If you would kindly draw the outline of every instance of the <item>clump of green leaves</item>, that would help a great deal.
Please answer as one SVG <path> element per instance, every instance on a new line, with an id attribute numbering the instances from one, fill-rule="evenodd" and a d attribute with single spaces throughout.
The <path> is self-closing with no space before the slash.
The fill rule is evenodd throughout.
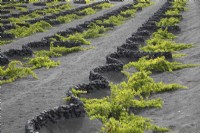
<path id="1" fill-rule="evenodd" d="M 65 4 L 59 7 L 59 9 L 66 10 L 68 10 L 74 7 L 70 4 L 68 3 L 66 4 Z"/>
<path id="2" fill-rule="evenodd" d="M 46 3 L 46 6 L 58 5 L 59 3 L 59 1 L 51 1 L 53 2 Z"/>
<path id="3" fill-rule="evenodd" d="M 82 33 L 76 33 L 71 35 L 70 35 L 67 37 L 62 36 L 57 34 L 56 36 L 59 37 L 60 40 L 63 41 L 67 41 L 77 43 L 79 42 L 80 43 L 88 45 L 92 43 L 91 42 L 86 40 L 83 35 Z"/>
<path id="4" fill-rule="evenodd" d="M 52 52 L 57 53 L 63 55 L 65 55 L 71 53 L 81 51 L 85 49 L 80 46 L 73 47 L 71 48 L 61 47 L 57 46 L 59 47 L 52 47 L 51 50 Z"/>
<path id="5" fill-rule="evenodd" d="M 129 115 L 128 113 L 124 113 L 120 115 L 120 119 L 119 120 L 114 118 L 110 118 L 108 122 L 107 121 L 102 129 L 102 132 L 111 133 L 143 133 L 148 130 L 158 131 L 161 132 L 166 132 L 170 130 L 166 128 L 162 128 L 157 126 L 153 124 L 152 125 L 152 120 L 149 119 L 144 117 L 135 115 L 133 114 Z"/>
<path id="6" fill-rule="evenodd" d="M 160 29 L 156 32 L 153 33 L 153 37 L 155 38 L 166 39 L 171 39 L 171 40 L 176 38 L 177 37 L 173 34 L 169 32 L 168 33 L 167 27 L 165 30 L 161 29 Z"/>
<path id="7" fill-rule="evenodd" d="M 104 26 L 99 26 L 94 23 L 92 23 L 89 25 L 89 29 L 83 32 L 83 37 L 87 39 L 89 38 L 93 38 L 98 37 L 103 35 L 101 34 L 108 30 L 108 28 L 104 28 Z"/>
<path id="8" fill-rule="evenodd" d="M 135 7 L 133 8 L 144 8 L 149 6 L 153 4 L 154 3 L 149 0 L 139 0 L 137 4 L 133 6 Z"/>
<path id="9" fill-rule="evenodd" d="M 25 65 L 31 68 L 31 69 L 35 69 L 45 67 L 48 69 L 54 67 L 58 66 L 60 63 L 61 62 L 56 62 L 52 60 L 47 56 L 36 56 L 38 57 L 30 58 L 29 60 Z"/>
<path id="10" fill-rule="evenodd" d="M 93 47 L 88 48 L 84 48 L 80 46 L 77 46 L 69 48 L 57 46 L 56 47 L 51 44 L 50 49 L 49 51 L 45 50 L 42 50 L 35 52 L 36 57 L 37 56 L 43 56 L 54 57 L 58 57 L 71 53 L 81 51 L 92 49 Z"/>
<path id="11" fill-rule="evenodd" d="M 129 9 L 125 11 L 121 11 L 120 13 L 121 15 L 125 15 L 130 17 L 135 15 L 136 11 L 135 9 Z"/>
<path id="12" fill-rule="evenodd" d="M 82 44 L 86 44 L 87 45 L 91 44 L 91 42 L 86 40 L 83 36 L 83 34 L 79 33 L 75 33 L 74 35 L 70 35 L 67 39 L 69 41 L 77 43 L 77 42 L 81 42 Z"/>
<path id="13" fill-rule="evenodd" d="M 174 9 L 175 8 L 181 10 L 181 9 L 185 10 L 185 5 L 186 7 L 187 0 L 180 0 L 182 1 L 178 0 L 175 0 L 172 4 Z"/>
<path id="14" fill-rule="evenodd" d="M 94 9 L 89 7 L 90 8 L 83 9 L 85 10 L 80 11 L 80 13 L 82 13 L 86 15 L 91 15 L 96 13 L 96 9 L 95 11 Z"/>
<path id="15" fill-rule="evenodd" d="M 50 50 L 51 51 L 45 50 L 40 50 L 35 52 L 36 57 L 40 57 L 44 56 L 51 57 L 59 57 L 63 55 L 58 53 L 57 53 Z"/>
<path id="16" fill-rule="evenodd" d="M 171 17 L 169 18 L 163 18 L 155 25 L 160 26 L 173 26 L 179 23 L 180 21 L 180 19 L 179 18 Z"/>
<path id="17" fill-rule="evenodd" d="M 116 15 L 118 16 L 112 16 L 102 22 L 108 24 L 114 24 L 112 25 L 118 26 L 124 23 L 122 22 L 127 19 L 125 19 L 125 18 L 120 15 Z"/>
<path id="18" fill-rule="evenodd" d="M 23 66 L 23 64 L 19 61 L 11 61 L 8 65 L 8 67 L 7 68 L 0 66 L 0 78 L 1 76 L 2 80 L 0 80 L 0 85 L 4 84 L 5 83 L 9 83 L 14 81 L 19 78 L 23 78 L 29 76 L 27 75 L 31 75 L 35 78 L 38 79 L 37 75 L 29 68 Z"/>
<path id="19" fill-rule="evenodd" d="M 9 33 L 13 34 L 17 37 L 23 37 L 28 36 L 34 33 L 39 32 L 44 32 L 45 30 L 46 29 L 51 27 L 52 26 L 48 23 L 44 21 L 39 21 L 41 22 L 38 22 L 32 25 L 29 26 L 31 27 L 19 27 L 19 26 L 15 29 L 8 30 L 7 33 Z"/>
<path id="20" fill-rule="evenodd" d="M 23 7 L 16 7 L 16 10 L 18 10 L 22 12 L 23 12 L 27 11 L 27 8 Z"/>
<path id="21" fill-rule="evenodd" d="M 63 23 L 67 23 L 72 21 L 72 20 L 80 18 L 78 15 L 74 14 L 69 14 L 65 16 L 60 16 L 56 19 L 60 22 Z"/>
<path id="22" fill-rule="evenodd" d="M 151 93 L 158 93 L 167 91 L 172 90 L 174 90 L 182 88 L 186 88 L 187 87 L 177 84 L 166 84 L 162 82 L 158 82 L 156 83 L 153 78 L 150 77 L 151 72 L 149 71 L 138 71 L 140 72 L 136 72 L 129 76 L 128 79 L 127 84 L 126 82 L 122 82 L 120 86 L 123 87 L 125 87 L 133 89 L 136 93 L 135 95 L 139 96 L 141 99 L 148 98 Z"/>
<path id="23" fill-rule="evenodd" d="M 176 9 L 172 9 L 165 12 L 167 13 L 164 14 L 169 15 L 177 15 L 181 12 L 179 10 L 175 8 Z"/>
<path id="24" fill-rule="evenodd" d="M 10 40 L 0 40 L 0 46 L 11 42 Z"/>
<path id="25" fill-rule="evenodd" d="M 30 14 L 21 16 L 18 18 L 13 17 L 9 18 L 10 21 L 14 23 L 20 22 L 18 23 L 25 22 L 26 20 L 30 20 L 36 18 L 40 18 L 41 16 L 42 15 L 35 13 L 37 12 L 33 12 Z"/>
<path id="26" fill-rule="evenodd" d="M 141 50 L 148 52 L 170 52 L 177 51 L 190 48 L 192 47 L 192 44 L 187 44 L 177 43 L 171 40 L 167 40 L 161 39 L 157 37 L 155 37 L 149 40 L 147 40 L 147 46 L 142 47 Z"/>
<path id="27" fill-rule="evenodd" d="M 109 3 L 102 3 L 96 6 L 97 7 L 101 7 L 99 8 L 105 9 L 109 8 L 113 6 L 113 4 Z"/>
<path id="28" fill-rule="evenodd" d="M 180 58 L 186 56 L 187 56 L 187 54 L 177 53 L 173 53 L 172 56 L 172 58 Z"/>
<path id="29" fill-rule="evenodd" d="M 137 70 L 141 71 L 146 70 L 144 71 L 160 72 L 169 71 L 171 72 L 175 70 L 186 68 L 198 66 L 200 65 L 192 64 L 185 64 L 178 62 L 174 61 L 176 62 L 170 62 L 165 59 L 165 57 L 160 57 L 153 59 L 147 59 L 147 57 L 142 57 L 144 58 L 140 58 L 139 61 L 135 62 L 131 62 L 125 65 L 124 64 L 124 68 L 126 68 L 126 69 L 131 67 L 135 67 Z"/>

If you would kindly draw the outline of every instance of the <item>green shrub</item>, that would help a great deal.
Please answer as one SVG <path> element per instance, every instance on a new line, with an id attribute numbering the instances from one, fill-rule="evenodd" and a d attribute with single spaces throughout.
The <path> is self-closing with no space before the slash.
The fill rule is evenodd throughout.
<path id="1" fill-rule="evenodd" d="M 129 9 L 125 11 L 121 11 L 120 14 L 124 15 L 128 15 L 133 16 L 135 15 L 136 11 L 135 9 Z"/>
<path id="2" fill-rule="evenodd" d="M 63 55 L 58 53 L 57 53 L 50 50 L 51 51 L 44 50 L 40 50 L 36 52 L 35 53 L 36 57 L 48 56 L 49 57 L 59 57 Z"/>
<path id="3" fill-rule="evenodd" d="M 18 18 L 13 17 L 9 18 L 8 18 L 11 22 L 15 23 L 19 23 L 24 22 L 27 20 L 30 20 L 36 18 L 40 18 L 41 16 L 42 15 L 35 13 L 37 12 L 33 12 L 30 14 L 21 16 Z"/>
<path id="4" fill-rule="evenodd" d="M 48 23 L 44 21 L 39 21 L 41 22 L 38 22 L 32 25 L 29 26 L 31 27 L 19 27 L 19 26 L 15 29 L 8 30 L 7 33 L 9 33 L 14 34 L 17 38 L 19 37 L 23 37 L 28 36 L 34 33 L 40 32 L 44 32 L 45 30 L 46 29 L 51 27 L 52 26 Z"/>
<path id="5" fill-rule="evenodd" d="M 103 35 L 101 34 L 108 30 L 108 28 L 104 28 L 104 26 L 99 26 L 94 23 L 92 23 L 89 25 L 89 29 L 85 31 L 82 33 L 84 38 L 88 39 L 89 38 L 93 38 L 98 37 Z"/>
<path id="6" fill-rule="evenodd" d="M 80 17 L 78 15 L 74 14 L 68 14 L 70 15 L 63 16 L 59 16 L 57 19 L 58 21 L 62 23 L 66 23 L 70 22 L 75 19 L 79 19 Z"/>
<path id="7" fill-rule="evenodd" d="M 170 52 L 177 51 L 190 48 L 192 47 L 192 44 L 184 44 L 173 42 L 175 41 L 161 39 L 159 38 L 153 38 L 147 41 L 147 46 L 145 46 L 141 48 L 140 49 L 147 52 Z"/>
<path id="8" fill-rule="evenodd" d="M 110 3 L 102 3 L 96 6 L 97 7 L 101 7 L 102 9 L 106 9 L 112 7 L 114 5 Z"/>
<path id="9" fill-rule="evenodd" d="M 153 4 L 154 3 L 149 0 L 139 0 L 138 3 L 139 4 L 134 5 L 134 8 L 144 8 L 149 6 Z"/>
<path id="10" fill-rule="evenodd" d="M 56 62 L 52 60 L 47 56 L 38 56 L 34 58 L 29 58 L 28 62 L 25 64 L 27 66 L 31 68 L 31 69 L 35 69 L 45 67 L 48 69 L 52 67 L 55 67 L 59 65 L 60 63 L 61 62 Z"/>
<path id="11" fill-rule="evenodd" d="M 175 53 L 173 53 L 172 56 L 172 58 L 180 58 L 186 56 L 187 56 L 187 54 Z"/>
<path id="12" fill-rule="evenodd" d="M 76 42 L 74 43 L 81 42 L 83 44 L 89 45 L 90 43 L 91 45 L 91 42 L 86 40 L 83 36 L 83 34 L 79 33 L 75 33 L 74 35 L 70 35 L 67 39 L 67 41 Z"/>
<path id="13" fill-rule="evenodd" d="M 185 8 L 187 1 L 188 0 L 184 0 L 180 1 L 181 0 L 176 0 L 172 3 L 173 7 L 174 8 L 175 8 L 179 10 L 180 9 L 185 9 L 183 10 L 187 9 Z"/>
<path id="14" fill-rule="evenodd" d="M 160 26 L 173 26 L 179 23 L 180 21 L 180 19 L 172 17 L 170 18 L 163 18 L 155 25 Z"/>
<path id="15" fill-rule="evenodd" d="M 8 65 L 8 67 L 7 68 L 0 66 L 0 77 L 6 77 L 6 79 L 0 80 L 0 85 L 4 84 L 5 83 L 9 83 L 14 81 L 19 78 L 28 77 L 26 76 L 31 75 L 35 78 L 38 79 L 37 75 L 29 68 L 23 67 L 23 64 L 19 61 L 11 61 Z"/>
<path id="16" fill-rule="evenodd" d="M 177 37 L 173 34 L 168 32 L 167 28 L 164 30 L 160 29 L 156 32 L 153 33 L 153 38 L 167 39 L 174 39 Z"/>
<path id="17" fill-rule="evenodd" d="M 85 49 L 80 46 L 76 46 L 76 47 L 69 48 L 63 47 L 52 47 L 51 50 L 52 52 L 57 53 L 63 55 L 65 55 L 71 53 L 81 51 Z"/>
<path id="18" fill-rule="evenodd" d="M 11 42 L 10 40 L 0 40 L 0 46 Z"/>
<path id="19" fill-rule="evenodd" d="M 103 128 L 102 127 L 102 132 L 111 133 L 143 133 L 148 130 L 158 131 L 161 132 L 166 132 L 170 130 L 166 128 L 157 127 L 159 126 L 154 125 L 150 119 L 141 116 L 137 116 L 133 114 L 129 115 L 127 114 L 129 113 L 124 113 L 122 114 L 121 115 L 119 120 L 118 120 L 114 118 L 110 118 L 105 124 Z"/>
<path id="20" fill-rule="evenodd" d="M 104 20 L 103 23 L 110 24 L 114 24 L 112 25 L 118 26 L 124 23 L 122 22 L 127 19 L 125 19 L 125 18 L 120 15 L 116 15 L 118 16 L 113 16 L 109 17 L 109 19 Z"/>
<path id="21" fill-rule="evenodd" d="M 164 14 L 169 15 L 176 15 L 180 14 L 180 11 L 177 9 L 171 9 L 173 10 L 169 10 Z"/>
<path id="22" fill-rule="evenodd" d="M 26 12 L 27 10 L 27 8 L 23 7 L 16 7 L 16 10 L 18 10 L 22 12 Z"/>
<path id="23" fill-rule="evenodd" d="M 89 7 L 90 8 L 83 9 L 85 10 L 80 11 L 80 13 L 83 13 L 87 15 L 91 15 L 96 13 L 96 9 L 95 11 L 94 9 Z"/>
<path id="24" fill-rule="evenodd" d="M 154 71 L 161 72 L 168 71 L 173 72 L 171 71 L 175 70 L 191 67 L 199 66 L 200 65 L 190 64 L 185 64 L 178 62 L 174 61 L 176 62 L 170 62 L 165 59 L 165 57 L 160 57 L 153 59 L 145 59 L 148 57 L 143 57 L 145 58 L 140 58 L 139 61 L 135 62 L 131 62 L 125 65 L 124 64 L 124 68 L 126 68 L 126 69 L 131 67 L 135 67 L 137 70 L 141 71 L 146 70 L 144 71 L 149 71 L 156 72 Z"/>

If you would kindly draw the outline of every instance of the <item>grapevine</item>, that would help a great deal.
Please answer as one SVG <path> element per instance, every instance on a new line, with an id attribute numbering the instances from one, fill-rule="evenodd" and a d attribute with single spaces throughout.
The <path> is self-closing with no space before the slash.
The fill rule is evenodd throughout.
<path id="1" fill-rule="evenodd" d="M 29 68 L 23 66 L 22 62 L 18 61 L 13 61 L 9 63 L 7 68 L 0 66 L 0 78 L 1 76 L 0 85 L 1 85 L 5 83 L 9 83 L 14 81 L 19 78 L 23 78 L 29 76 L 27 75 L 31 75 L 35 78 L 38 79 L 37 75 Z"/>

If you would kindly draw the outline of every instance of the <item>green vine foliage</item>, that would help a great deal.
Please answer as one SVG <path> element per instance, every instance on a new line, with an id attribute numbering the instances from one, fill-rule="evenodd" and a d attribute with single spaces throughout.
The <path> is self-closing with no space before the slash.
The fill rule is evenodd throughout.
<path id="1" fill-rule="evenodd" d="M 103 23 L 108 24 L 113 24 L 114 26 L 118 26 L 124 23 L 122 22 L 126 20 L 127 19 L 121 16 L 122 15 L 118 15 L 116 16 L 112 16 L 107 19 L 103 21 Z"/>
<path id="2" fill-rule="evenodd" d="M 87 92 L 88 91 L 77 90 L 73 88 L 72 89 L 71 91 L 74 96 L 78 97 L 80 93 L 81 94 L 86 94 Z"/>
<path id="3" fill-rule="evenodd" d="M 33 69 L 31 70 L 44 67 L 46 67 L 47 69 L 58 66 L 60 64 L 59 60 L 58 62 L 56 62 L 52 60 L 47 56 L 40 56 L 33 58 L 29 58 L 28 62 L 24 65 L 30 67 L 30 69 Z"/>
<path id="4" fill-rule="evenodd" d="M 172 56 L 172 58 L 180 58 L 186 56 L 187 56 L 187 54 L 177 53 L 173 53 Z"/>
<path id="5" fill-rule="evenodd" d="M 35 18 L 40 18 L 41 16 L 42 15 L 35 13 L 37 12 L 33 12 L 30 14 L 21 16 L 18 18 L 12 17 L 7 19 L 9 20 L 14 23 L 20 22 L 18 23 L 25 22 L 27 20 L 29 20 Z"/>
<path id="6" fill-rule="evenodd" d="M 125 11 L 121 11 L 120 14 L 122 15 L 135 16 L 136 10 L 137 9 L 129 9 Z"/>
<path id="7" fill-rule="evenodd" d="M 153 37 L 155 38 L 166 39 L 170 39 L 171 40 L 176 38 L 177 37 L 173 34 L 169 32 L 168 33 L 167 27 L 165 30 L 161 29 L 160 29 L 156 32 L 153 33 Z"/>
<path id="8" fill-rule="evenodd" d="M 176 62 L 170 62 L 165 59 L 165 57 L 160 57 L 153 59 L 147 59 L 147 57 L 143 57 L 145 58 L 140 58 L 139 61 L 135 62 L 131 62 L 125 65 L 124 66 L 125 69 L 127 69 L 131 67 L 135 67 L 137 70 L 141 71 L 146 70 L 144 71 L 159 72 L 169 71 L 171 72 L 175 70 L 186 68 L 198 66 L 200 66 L 200 65 L 194 64 L 185 64 L 178 62 L 174 61 Z"/>
<path id="9" fill-rule="evenodd" d="M 91 45 L 91 42 L 86 40 L 83 36 L 83 34 L 79 33 L 75 33 L 74 35 L 70 35 L 67 39 L 67 41 L 76 42 L 74 43 L 81 42 L 83 44 L 89 45 L 90 43 Z"/>
<path id="10" fill-rule="evenodd" d="M 84 13 L 86 15 L 91 15 L 96 13 L 96 9 L 95 11 L 94 9 L 90 7 L 85 9 L 81 11 L 80 12 L 80 13 Z"/>
<path id="11" fill-rule="evenodd" d="M 104 28 L 104 26 L 99 26 L 94 23 L 92 23 L 89 25 L 89 29 L 83 32 L 83 36 L 85 39 L 98 37 L 103 35 L 101 34 L 105 32 L 110 28 Z"/>
<path id="12" fill-rule="evenodd" d="M 181 9 L 185 9 L 183 10 L 187 9 L 185 8 L 187 1 L 188 0 L 180 0 L 182 1 L 178 0 L 175 0 L 173 3 L 173 8 L 181 10 Z"/>
<path id="13" fill-rule="evenodd" d="M 8 66 L 6 69 L 3 65 L 3 68 L 1 65 L 0 70 L 0 76 L 2 79 L 0 81 L 0 85 L 4 84 L 5 83 L 9 83 L 14 81 L 19 78 L 28 77 L 26 76 L 31 75 L 35 78 L 38 79 L 37 75 L 29 68 L 25 67 L 23 67 L 23 64 L 19 61 L 11 61 L 8 65 Z"/>
<path id="14" fill-rule="evenodd" d="M 121 85 L 122 87 L 126 87 L 134 89 L 136 91 L 136 95 L 140 96 L 141 99 L 149 97 L 151 93 L 158 93 L 167 91 L 172 90 L 174 90 L 182 88 L 187 88 L 187 87 L 177 84 L 166 84 L 162 82 L 160 82 L 156 83 L 153 78 L 150 77 L 151 72 L 149 71 L 140 71 L 135 73 L 134 73 L 128 78 L 128 82 L 122 82 Z"/>
<path id="15" fill-rule="evenodd" d="M 153 4 L 153 2 L 149 0 L 138 0 L 138 4 L 134 5 L 134 8 L 144 8 L 149 6 Z"/>
<path id="16" fill-rule="evenodd" d="M 51 1 L 53 2 L 46 3 L 46 6 L 58 5 L 59 3 L 59 1 Z"/>
<path id="17" fill-rule="evenodd" d="M 11 42 L 10 40 L 0 40 L 0 46 Z"/>
<path id="18" fill-rule="evenodd" d="M 54 13 L 58 13 L 63 10 L 68 10 L 72 8 L 73 6 L 70 4 L 67 4 L 57 7 L 45 9 L 37 11 L 36 11 L 33 13 L 40 14 L 38 13 L 43 13 L 43 15 L 53 14 Z"/>
<path id="19" fill-rule="evenodd" d="M 165 132 L 170 131 L 166 128 L 161 128 L 151 123 L 153 122 L 149 119 L 141 116 L 137 116 L 133 114 L 129 115 L 127 114 L 129 113 L 122 113 L 119 120 L 117 120 L 114 118 L 110 118 L 108 122 L 107 121 L 102 129 L 102 133 L 135 133 L 144 133 L 144 130 L 152 130 L 161 132 Z"/>
<path id="20" fill-rule="evenodd" d="M 114 5 L 111 3 L 102 3 L 96 6 L 97 7 L 98 7 L 102 9 L 106 9 L 112 7 Z"/>
<path id="21" fill-rule="evenodd" d="M 169 10 L 164 14 L 169 15 L 176 15 L 180 14 L 180 11 L 176 8 L 174 9 Z"/>
<path id="22" fill-rule="evenodd" d="M 15 29 L 8 30 L 7 32 L 13 34 L 18 38 L 19 37 L 23 37 L 28 36 L 34 33 L 39 32 L 44 32 L 45 30 L 46 29 L 51 27 L 52 26 L 48 23 L 44 21 L 39 21 L 41 22 L 38 22 L 32 25 L 29 26 L 31 27 L 19 27 L 19 26 Z"/>
<path id="23" fill-rule="evenodd" d="M 58 54 L 65 55 L 71 53 L 81 51 L 85 49 L 79 46 L 76 47 L 69 48 L 63 47 L 52 47 L 50 51 L 51 51 Z"/>
<path id="24" fill-rule="evenodd" d="M 26 12 L 28 9 L 24 7 L 16 7 L 16 10 L 23 12 Z"/>
<path id="25" fill-rule="evenodd" d="M 191 44 L 187 44 L 177 43 L 171 40 L 169 40 L 161 39 L 157 37 L 154 37 L 148 40 L 147 41 L 147 45 L 141 48 L 141 50 L 148 52 L 170 52 L 177 51 L 185 49 L 192 48 L 193 45 Z"/>
<path id="26" fill-rule="evenodd" d="M 45 50 L 42 50 L 35 52 L 36 57 L 46 56 L 51 57 L 60 57 L 63 55 L 58 53 L 57 53 L 50 50 L 50 51 Z"/>
<path id="27" fill-rule="evenodd" d="M 79 19 L 80 17 L 78 15 L 74 14 L 68 14 L 70 15 L 60 16 L 58 17 L 57 20 L 62 23 L 66 23 L 70 22 L 75 19 Z"/>
<path id="28" fill-rule="evenodd" d="M 163 18 L 155 25 L 160 26 L 173 26 L 179 23 L 181 21 L 179 20 L 181 19 L 172 17 L 170 18 Z"/>
<path id="29" fill-rule="evenodd" d="M 88 45 L 92 43 L 91 42 L 86 40 L 83 36 L 83 34 L 81 33 L 76 33 L 74 34 L 68 36 L 70 37 L 65 37 L 57 34 L 56 36 L 59 37 L 59 38 L 61 41 L 65 41 L 76 42 L 74 43 L 80 42 L 80 43 Z M 54 39 L 51 40 L 54 41 Z"/>

